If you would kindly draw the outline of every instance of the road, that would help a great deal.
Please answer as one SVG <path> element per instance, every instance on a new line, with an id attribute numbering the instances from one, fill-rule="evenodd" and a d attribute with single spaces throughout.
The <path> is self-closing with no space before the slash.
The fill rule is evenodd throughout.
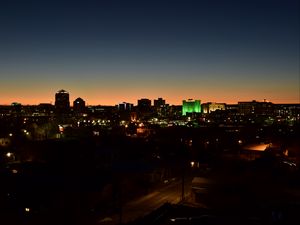
<path id="1" fill-rule="evenodd" d="M 103 218 L 99 218 L 98 224 L 105 225 L 113 225 L 121 223 L 127 223 L 136 219 L 144 216 L 148 214 L 161 206 L 167 202 L 174 204 L 180 202 L 182 194 L 182 184 L 181 180 L 176 180 L 162 186 L 150 193 L 145 196 L 135 199 L 124 204 L 122 208 L 122 214 L 116 214 Z M 185 184 L 185 196 L 189 196 L 191 185 L 191 179 L 186 179 Z"/>

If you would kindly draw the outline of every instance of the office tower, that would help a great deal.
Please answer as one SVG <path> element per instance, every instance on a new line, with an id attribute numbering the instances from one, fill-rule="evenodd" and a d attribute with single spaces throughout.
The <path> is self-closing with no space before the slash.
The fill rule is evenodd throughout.
<path id="1" fill-rule="evenodd" d="M 157 108 L 164 107 L 165 105 L 165 100 L 161 98 L 157 98 L 159 99 L 155 99 L 154 102 L 154 107 Z"/>
<path id="2" fill-rule="evenodd" d="M 86 109 L 85 101 L 82 98 L 78 97 L 75 101 L 74 99 L 73 105 L 73 109 L 76 114 L 84 113 Z"/>
<path id="3" fill-rule="evenodd" d="M 182 111 L 182 115 L 185 116 L 188 114 L 186 113 L 192 113 L 190 114 L 196 113 L 200 113 L 201 111 L 201 101 L 199 100 L 195 100 L 189 99 L 187 100 L 183 100 Z"/>
<path id="4" fill-rule="evenodd" d="M 133 104 L 125 102 L 121 103 L 119 103 L 118 106 L 118 110 L 121 111 L 131 111 L 133 108 Z"/>
<path id="5" fill-rule="evenodd" d="M 61 114 L 65 114 L 69 113 L 70 109 L 69 93 L 67 91 L 63 90 L 59 90 L 55 95 L 55 105 L 56 113 Z"/>
<path id="6" fill-rule="evenodd" d="M 151 110 L 151 100 L 147 99 L 143 98 L 145 99 L 140 99 L 139 98 L 137 107 L 139 112 L 150 112 Z"/>

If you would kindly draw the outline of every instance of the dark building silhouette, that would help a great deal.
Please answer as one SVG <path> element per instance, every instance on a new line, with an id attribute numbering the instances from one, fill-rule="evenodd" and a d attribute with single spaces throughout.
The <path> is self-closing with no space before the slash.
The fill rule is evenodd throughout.
<path id="1" fill-rule="evenodd" d="M 168 105 L 167 103 L 166 105 L 166 101 L 162 98 L 159 98 L 154 100 L 154 107 L 156 114 L 156 116 L 161 117 L 163 117 L 167 115 Z"/>
<path id="2" fill-rule="evenodd" d="M 150 117 L 152 112 L 151 105 L 151 101 L 150 99 L 142 98 L 144 99 L 140 99 L 138 100 L 137 111 L 137 117 L 143 119 L 149 118 Z"/>
<path id="3" fill-rule="evenodd" d="M 119 104 L 118 105 L 118 110 L 121 111 L 131 111 L 133 108 L 133 104 L 124 102 Z"/>
<path id="4" fill-rule="evenodd" d="M 14 102 L 11 104 L 11 110 L 12 114 L 17 115 L 21 114 L 22 110 L 22 105 L 20 103 Z"/>
<path id="5" fill-rule="evenodd" d="M 55 109 L 57 114 L 65 114 L 69 113 L 70 109 L 69 93 L 68 92 L 64 90 L 59 90 L 55 95 Z"/>
<path id="6" fill-rule="evenodd" d="M 122 103 L 121 103 L 117 105 L 119 117 L 121 120 L 125 120 L 129 121 L 131 117 L 131 115 L 130 117 L 132 110 L 133 112 L 133 104 L 124 102 Z"/>
<path id="7" fill-rule="evenodd" d="M 150 112 L 151 110 L 151 100 L 149 99 L 142 98 L 144 99 L 140 99 L 139 98 L 137 107 L 140 112 Z"/>
<path id="8" fill-rule="evenodd" d="M 274 112 L 274 107 L 273 103 L 265 101 L 264 102 L 260 102 L 253 100 L 254 101 L 246 102 L 238 102 L 239 113 L 243 115 L 247 115 L 251 114 L 256 115 L 272 115 Z"/>
<path id="9" fill-rule="evenodd" d="M 166 106 L 165 105 L 165 100 L 161 98 L 157 98 L 159 99 L 155 99 L 154 102 L 154 107 L 158 108 Z"/>
<path id="10" fill-rule="evenodd" d="M 83 99 L 79 97 L 79 98 L 76 99 L 73 103 L 73 107 L 74 113 L 79 114 L 84 113 L 86 111 L 86 107 L 85 102 Z"/>
<path id="11" fill-rule="evenodd" d="M 38 111 L 40 115 L 50 115 L 54 113 L 54 106 L 52 104 L 48 103 L 40 103 L 38 106 Z"/>

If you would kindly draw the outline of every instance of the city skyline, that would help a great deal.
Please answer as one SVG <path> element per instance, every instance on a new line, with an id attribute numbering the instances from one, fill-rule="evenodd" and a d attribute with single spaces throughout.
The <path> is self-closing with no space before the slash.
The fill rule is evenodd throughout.
<path id="1" fill-rule="evenodd" d="M 165 101 L 165 104 L 172 105 L 182 105 L 184 101 L 195 100 L 200 100 L 200 104 L 207 103 L 218 103 L 233 104 L 237 104 L 240 102 L 269 102 L 275 104 L 300 104 L 296 102 L 279 103 L 281 102 L 273 102 L 268 99 L 253 99 L 255 98 L 249 99 L 240 99 L 235 102 L 215 101 L 209 100 L 211 99 L 204 100 L 200 97 L 201 98 L 194 98 L 188 97 L 180 100 L 180 102 L 174 104 L 167 99 L 162 96 L 153 97 L 153 98 L 142 97 L 138 97 L 132 101 L 129 101 L 125 99 L 121 101 L 116 101 L 115 103 L 109 104 L 101 104 L 101 102 L 99 102 L 95 104 L 89 104 L 89 100 L 81 97 L 82 96 L 77 96 L 77 97 L 71 94 L 68 90 L 61 89 L 53 93 L 53 101 L 47 102 L 40 102 L 32 104 L 28 104 L 18 101 L 10 101 L 12 102 L 5 104 L 1 104 L 0 102 L 0 105 L 10 105 L 13 103 L 19 103 L 23 105 L 32 105 L 47 104 L 51 104 L 55 106 L 56 97 L 57 93 L 61 92 L 68 93 L 69 103 L 73 108 L 73 102 L 77 100 L 78 99 L 83 100 L 87 105 L 94 106 L 100 105 L 107 106 L 113 106 L 124 103 L 129 103 L 134 105 L 138 105 L 138 101 L 142 99 L 147 99 L 151 101 L 151 105 L 154 105 L 154 101 L 157 100 L 161 99 L 161 100 Z"/>
<path id="2" fill-rule="evenodd" d="M 199 99 L 203 102 L 212 102 L 237 103 L 238 101 L 267 100 L 274 103 L 300 103 L 299 50 L 299 1 L 294 0 L 232 1 L 130 1 L 39 1 L 31 0 L 26 2 L 15 0 L 0 3 L 0 23 L 2 28 L 0 38 L 0 105 L 8 105 L 15 101 L 27 105 L 35 105 L 41 103 L 54 103 L 54 93 L 62 88 L 70 92 L 70 101 L 80 97 L 90 105 L 114 105 L 124 101 L 134 103 L 140 98 L 155 99 L 162 96 L 169 104 L 177 105 L 182 104 L 183 99 Z"/>

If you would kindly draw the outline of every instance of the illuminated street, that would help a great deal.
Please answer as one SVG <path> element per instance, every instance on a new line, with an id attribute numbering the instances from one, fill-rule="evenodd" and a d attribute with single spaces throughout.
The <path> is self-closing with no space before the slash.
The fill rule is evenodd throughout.
<path id="1" fill-rule="evenodd" d="M 122 208 L 122 217 L 121 219 L 122 223 L 126 223 L 132 221 L 136 219 L 144 216 L 163 205 L 165 203 L 171 203 L 175 204 L 181 201 L 182 185 L 181 180 L 176 181 L 172 181 L 170 184 L 166 184 L 154 191 L 145 196 L 139 198 L 131 201 L 125 204 Z M 120 214 L 114 214 L 114 215 L 99 219 L 98 222 L 100 224 L 105 224 L 109 225 L 118 224 L 120 221 Z M 191 179 L 186 179 L 185 186 L 185 196 L 187 197 L 190 192 L 191 183 Z"/>

